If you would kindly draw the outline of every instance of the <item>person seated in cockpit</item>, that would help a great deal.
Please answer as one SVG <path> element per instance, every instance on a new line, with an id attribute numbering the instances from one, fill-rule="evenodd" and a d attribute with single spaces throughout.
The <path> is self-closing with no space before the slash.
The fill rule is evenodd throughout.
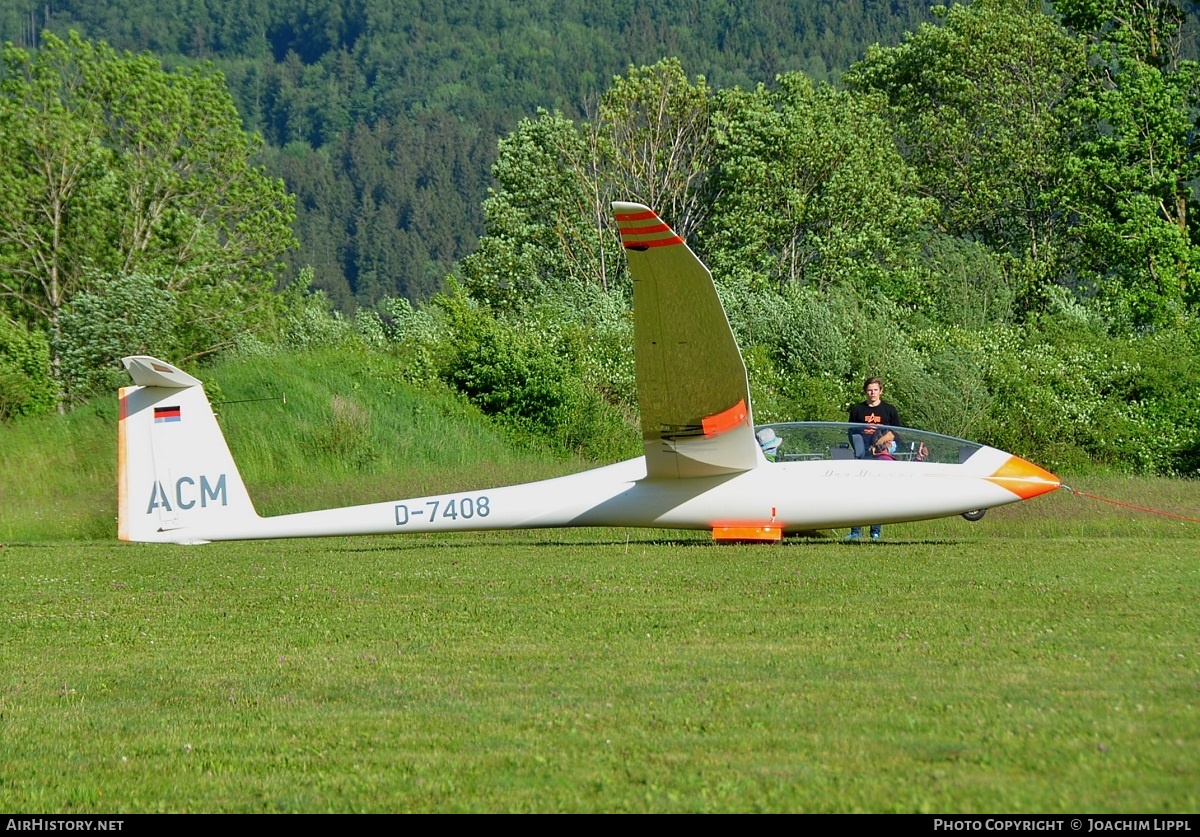
<path id="1" fill-rule="evenodd" d="M 757 432 L 756 436 L 764 455 L 768 462 L 776 462 L 778 458 L 778 452 L 782 441 L 771 427 L 767 427 Z"/>
<path id="2" fill-rule="evenodd" d="M 855 459 L 873 459 L 894 460 L 897 447 L 896 435 L 893 430 L 886 428 L 869 428 L 855 427 L 850 431 L 851 445 Z"/>
<path id="3" fill-rule="evenodd" d="M 888 460 L 895 460 L 894 454 L 897 447 L 897 443 L 893 431 L 887 431 L 882 437 L 874 442 L 868 449 L 870 453 L 875 459 Z"/>

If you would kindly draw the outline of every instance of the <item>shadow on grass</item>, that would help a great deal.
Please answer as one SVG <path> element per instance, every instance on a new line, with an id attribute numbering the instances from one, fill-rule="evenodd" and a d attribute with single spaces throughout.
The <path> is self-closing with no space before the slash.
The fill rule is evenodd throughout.
<path id="1" fill-rule="evenodd" d="M 888 539 L 874 540 L 866 539 L 851 541 L 841 540 L 830 541 L 852 548 L 885 548 L 891 546 L 960 546 L 973 541 L 969 539 L 936 538 L 906 538 L 902 539 Z"/>
<path id="2" fill-rule="evenodd" d="M 507 548 L 518 545 L 537 549 L 556 548 L 630 546 L 649 547 L 722 548 L 732 546 L 763 549 L 798 548 L 835 545 L 850 548 L 875 548 L 925 546 L 960 546 L 968 541 L 951 538 L 914 538 L 873 541 L 846 541 L 834 535 L 810 536 L 798 536 L 788 535 L 782 543 L 722 542 L 692 538 L 651 537 L 622 539 L 552 539 L 531 541 L 501 540 L 495 538 L 443 539 L 357 545 L 326 546 L 326 551 L 344 554 L 391 552 L 411 552 L 433 548 L 468 549 L 496 547 Z"/>

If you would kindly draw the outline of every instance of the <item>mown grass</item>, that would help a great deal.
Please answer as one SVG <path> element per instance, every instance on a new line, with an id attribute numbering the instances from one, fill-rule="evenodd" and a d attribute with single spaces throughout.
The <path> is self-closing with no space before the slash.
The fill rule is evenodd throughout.
<path id="1" fill-rule="evenodd" d="M 1200 536 L 1200 481 L 1093 474 L 1079 477 L 1063 475 L 1064 488 L 1030 501 L 989 510 L 982 521 L 972 524 L 957 517 L 886 527 L 884 535 L 929 538 L 976 536 L 991 538 L 1111 538 L 1195 539 Z"/>
<path id="2" fill-rule="evenodd" d="M 845 544 L 834 536 L 792 539 L 780 546 L 725 546 L 688 533 L 580 530 L 173 546 L 118 544 L 112 538 L 116 403 L 104 401 L 61 421 L 23 422 L 0 432 L 0 809 L 11 811 L 824 811 L 1186 812 L 1200 809 L 1200 526 L 1062 492 L 990 512 L 979 524 L 952 519 L 886 527 L 882 544 Z M 497 432 L 454 398 L 418 397 L 399 382 L 399 371 L 328 354 L 273 364 L 250 361 L 213 370 L 215 401 L 283 395 L 289 400 L 217 405 L 230 441 L 261 511 L 272 513 L 537 478 L 581 467 Z M 1088 492 L 1200 519 L 1200 484 L 1190 482 L 1095 476 L 1066 482 Z"/>
<path id="3" fill-rule="evenodd" d="M 0 555 L 7 573 L 0 604 L 5 641 L 0 648 L 0 808 L 18 811 L 1195 811 L 1200 804 L 1200 558 L 1194 539 L 1112 538 L 918 540 L 870 545 L 799 539 L 777 547 L 720 546 L 698 539 L 647 539 L 644 533 L 586 531 L 236 544 L 188 548 L 90 543 L 7 546 Z"/>

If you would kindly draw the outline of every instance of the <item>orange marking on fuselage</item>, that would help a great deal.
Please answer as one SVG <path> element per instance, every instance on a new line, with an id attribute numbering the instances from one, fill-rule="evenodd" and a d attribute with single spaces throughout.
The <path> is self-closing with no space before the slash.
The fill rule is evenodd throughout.
<path id="1" fill-rule="evenodd" d="M 714 526 L 712 530 L 713 539 L 717 541 L 780 541 L 782 537 L 782 528 L 772 525 L 763 525 L 761 526 Z"/>

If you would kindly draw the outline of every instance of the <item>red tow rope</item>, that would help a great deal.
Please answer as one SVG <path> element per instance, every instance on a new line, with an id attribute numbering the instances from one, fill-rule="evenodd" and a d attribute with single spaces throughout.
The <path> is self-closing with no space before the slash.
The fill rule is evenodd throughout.
<path id="1" fill-rule="evenodd" d="M 1123 507 L 1156 515 L 1192 522 L 1200 523 L 1200 519 L 1171 513 L 1146 507 L 1139 506 L 1092 494 L 1075 489 L 1062 484 L 1063 488 L 1077 495 Z"/>

